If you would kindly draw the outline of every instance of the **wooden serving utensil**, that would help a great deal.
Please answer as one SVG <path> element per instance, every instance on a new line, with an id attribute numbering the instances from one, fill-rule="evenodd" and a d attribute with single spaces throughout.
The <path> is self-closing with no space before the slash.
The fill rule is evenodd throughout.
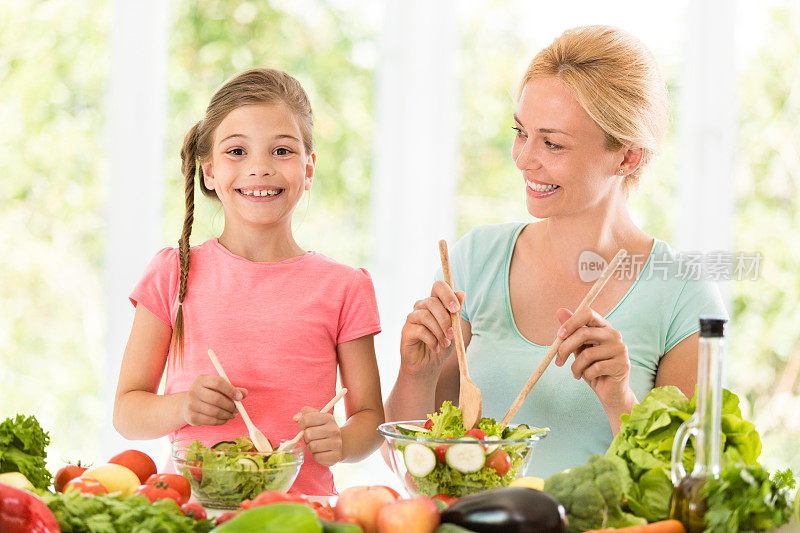
<path id="1" fill-rule="evenodd" d="M 264 453 L 268 453 L 274 451 L 268 439 L 253 423 L 246 411 L 243 405 L 240 401 L 233 401 L 247 427 L 250 438 L 257 451 Z M 209 348 L 208 354 L 213 364 L 220 376 L 232 385 L 213 350 Z"/>
<path id="2" fill-rule="evenodd" d="M 503 418 L 500 424 L 503 428 L 508 425 L 522 405 L 533 387 L 542 375 L 557 353 L 558 349 L 564 340 L 557 335 L 550 348 L 513 403 Z M 591 306 L 597 296 L 627 254 L 626 250 L 620 249 L 605 269 L 602 274 L 595 282 L 591 289 L 575 311 L 575 313 Z"/>
<path id="3" fill-rule="evenodd" d="M 460 376 L 459 399 L 459 405 L 462 411 L 464 427 L 468 430 L 474 428 L 481 419 L 482 411 L 482 399 L 479 387 L 470 379 L 468 371 L 459 312 L 450 312 L 455 334 L 455 343 Z M 441 260 L 445 281 L 454 291 L 450 266 L 448 250 L 445 239 L 439 241 Z"/>
<path id="4" fill-rule="evenodd" d="M 284 452 L 293 448 L 303 435 L 304 431 L 301 430 L 295 437 L 280 444 L 276 451 L 279 452 Z M 343 388 L 319 411 L 322 413 L 326 413 L 348 392 L 348 388 Z"/>

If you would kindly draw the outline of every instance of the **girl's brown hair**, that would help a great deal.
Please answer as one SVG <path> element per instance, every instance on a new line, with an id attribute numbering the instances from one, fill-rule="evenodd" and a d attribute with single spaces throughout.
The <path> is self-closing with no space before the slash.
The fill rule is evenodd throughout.
<path id="1" fill-rule="evenodd" d="M 642 161 L 636 171 L 626 176 L 624 184 L 627 189 L 637 184 L 643 168 L 658 150 L 667 122 L 667 99 L 666 86 L 653 55 L 639 39 L 619 29 L 607 26 L 598 25 L 573 28 L 566 31 L 535 56 L 524 75 L 519 93 L 531 79 L 546 77 L 556 77 L 570 88 L 580 104 L 604 132 L 606 148 L 616 150 L 628 144 L 643 148 Z"/>
<path id="2" fill-rule="evenodd" d="M 223 83 L 212 96 L 203 119 L 190 128 L 186 135 L 181 149 L 182 171 L 185 181 L 185 215 L 180 239 L 178 244 L 180 269 L 178 303 L 172 340 L 173 364 L 181 365 L 184 346 L 184 313 L 182 305 L 186 296 L 190 259 L 190 238 L 193 222 L 194 200 L 194 181 L 196 175 L 202 193 L 208 197 L 217 199 L 215 191 L 205 186 L 201 163 L 208 160 L 212 151 L 215 131 L 224 118 L 232 111 L 241 106 L 259 104 L 284 104 L 298 121 L 306 155 L 313 151 L 313 116 L 308 96 L 296 79 L 282 71 L 264 68 L 255 68 L 240 73 Z"/>

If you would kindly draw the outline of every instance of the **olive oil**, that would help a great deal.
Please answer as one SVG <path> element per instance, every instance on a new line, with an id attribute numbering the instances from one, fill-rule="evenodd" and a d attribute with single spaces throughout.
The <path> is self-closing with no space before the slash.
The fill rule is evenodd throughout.
<path id="1" fill-rule="evenodd" d="M 722 381 L 724 354 L 723 346 L 725 319 L 700 318 L 700 327 L 698 367 L 698 381 L 696 397 L 696 409 L 693 415 L 681 425 L 676 434 L 672 449 L 671 476 L 674 488 L 670 502 L 669 517 L 681 521 L 688 533 L 701 533 L 705 528 L 703 520 L 707 505 L 699 492 L 707 479 L 719 477 L 720 470 Z M 694 468 L 688 476 L 683 463 L 683 453 L 691 437 L 695 437 L 693 443 L 695 454 Z"/>
<path id="2" fill-rule="evenodd" d="M 700 490 L 705 482 L 705 478 L 689 476 L 683 479 L 674 489 L 670 500 L 669 517 L 680 521 L 684 526 L 687 533 L 701 533 L 705 528 L 703 517 L 706 510 L 706 504 L 704 499 L 700 494 Z"/>

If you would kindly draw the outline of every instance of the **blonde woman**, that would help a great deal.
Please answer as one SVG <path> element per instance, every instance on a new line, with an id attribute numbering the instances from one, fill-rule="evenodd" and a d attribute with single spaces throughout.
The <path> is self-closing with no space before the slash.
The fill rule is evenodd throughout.
<path id="1" fill-rule="evenodd" d="M 452 248 L 451 259 L 456 294 L 442 280 L 434 283 L 430 297 L 417 301 L 402 330 L 400 373 L 385 406 L 387 420 L 423 418 L 446 401 L 458 402 L 459 378 L 456 357 L 452 357 L 454 333 L 448 310 L 459 311 L 471 376 L 483 391 L 483 414 L 500 420 L 557 335 L 564 339 L 554 362 L 539 381 L 512 422 L 551 427 L 551 433 L 539 444 L 529 473 L 544 477 L 585 461 L 591 453 L 604 453 L 620 426 L 620 420 L 653 386 L 674 385 L 691 397 L 696 383 L 699 315 L 726 315 L 717 287 L 684 272 L 679 257 L 669 245 L 637 228 L 628 211 L 627 196 L 658 148 L 667 121 L 665 84 L 651 53 L 637 38 L 612 27 L 592 26 L 568 30 L 533 59 L 522 81 L 512 125 L 515 135 L 511 154 L 522 176 L 508 184 L 525 191 L 528 212 L 539 221 L 475 227 Z M 611 279 L 589 310 L 572 314 L 594 281 L 586 275 L 587 258 L 610 260 L 621 247 L 633 257 L 621 274 Z"/>

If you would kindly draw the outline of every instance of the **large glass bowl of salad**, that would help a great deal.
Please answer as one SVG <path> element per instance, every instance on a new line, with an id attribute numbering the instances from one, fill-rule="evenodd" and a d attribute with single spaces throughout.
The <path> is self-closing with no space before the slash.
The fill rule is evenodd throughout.
<path id="1" fill-rule="evenodd" d="M 379 426 L 378 431 L 385 438 L 390 451 L 389 464 L 410 495 L 425 495 L 431 497 L 442 494 L 458 498 L 474 493 L 507 485 L 516 478 L 526 474 L 535 444 L 547 435 L 549 429 L 532 427 L 523 424 L 503 427 L 492 418 L 482 418 L 476 429 L 466 430 L 463 424 L 461 409 L 445 401 L 440 411 L 425 420 L 414 420 L 386 423 Z"/>
<path id="2" fill-rule="evenodd" d="M 191 439 L 176 439 L 172 444 L 172 457 L 178 472 L 188 478 L 192 488 L 192 493 L 204 507 L 219 509 L 236 509 L 243 500 L 252 499 L 264 491 L 277 491 L 286 492 L 293 483 L 303 462 L 303 443 L 302 439 L 291 451 L 266 453 L 258 452 L 247 436 L 228 441 L 222 441 L 207 447 L 197 440 Z"/>

